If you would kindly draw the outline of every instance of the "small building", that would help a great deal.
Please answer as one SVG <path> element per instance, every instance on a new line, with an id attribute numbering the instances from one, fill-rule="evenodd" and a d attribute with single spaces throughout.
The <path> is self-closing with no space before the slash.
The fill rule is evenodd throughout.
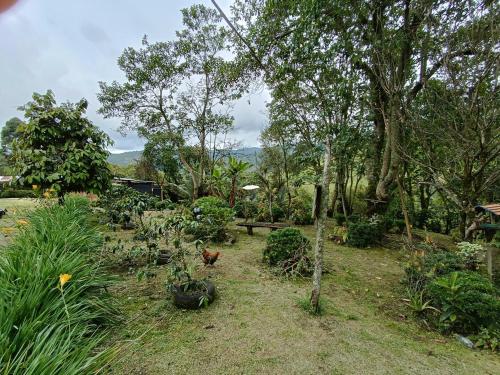
<path id="1" fill-rule="evenodd" d="M 476 206 L 475 210 L 477 214 L 482 216 L 479 221 L 478 229 L 484 231 L 486 240 L 491 241 L 494 236 L 496 231 L 500 230 L 500 203 L 490 203 L 492 204 L 480 205 Z"/>
<path id="2" fill-rule="evenodd" d="M 161 189 L 154 181 L 140 180 L 128 178 L 114 178 L 112 181 L 113 184 L 125 185 L 141 193 L 147 193 L 156 196 L 161 196 Z"/>
<path id="3" fill-rule="evenodd" d="M 0 185 L 2 188 L 6 186 L 11 185 L 14 181 L 14 176 L 0 176 Z"/>

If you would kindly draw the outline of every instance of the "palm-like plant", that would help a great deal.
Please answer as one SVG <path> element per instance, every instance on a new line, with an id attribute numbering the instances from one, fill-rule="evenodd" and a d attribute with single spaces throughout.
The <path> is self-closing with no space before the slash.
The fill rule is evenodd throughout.
<path id="1" fill-rule="evenodd" d="M 236 191 L 237 181 L 239 177 L 245 171 L 251 167 L 251 164 L 241 160 L 237 160 L 234 156 L 229 156 L 228 164 L 226 168 L 225 173 L 231 180 L 231 188 L 229 200 L 230 207 L 234 207 L 235 203 L 235 197 Z"/>

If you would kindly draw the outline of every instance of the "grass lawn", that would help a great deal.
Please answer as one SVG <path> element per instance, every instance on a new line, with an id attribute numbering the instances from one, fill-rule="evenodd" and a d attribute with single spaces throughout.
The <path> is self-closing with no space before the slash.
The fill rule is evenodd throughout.
<path id="1" fill-rule="evenodd" d="M 160 269 L 158 276 L 150 281 L 138 282 L 135 276 L 123 271 L 116 271 L 120 280 L 112 291 L 121 303 L 126 319 L 108 343 L 119 351 L 110 371 L 117 374 L 495 374 L 500 373 L 500 356 L 488 352 L 468 350 L 452 337 L 443 337 L 420 326 L 409 316 L 409 312 L 400 298 L 399 281 L 402 275 L 403 254 L 395 250 L 376 248 L 362 250 L 339 246 L 330 241 L 326 241 L 325 258 L 327 272 L 323 279 L 323 316 L 313 317 L 299 307 L 299 301 L 307 297 L 310 290 L 310 280 L 288 280 L 274 277 L 261 262 L 261 254 L 268 233 L 268 229 L 256 229 L 253 236 L 248 236 L 243 228 L 233 226 L 231 230 L 238 235 L 238 241 L 233 246 L 210 246 L 222 252 L 222 256 L 213 268 L 204 268 L 199 272 L 215 281 L 219 297 L 209 307 L 198 311 L 180 311 L 171 304 L 165 289 L 166 268 Z M 314 227 L 302 227 L 306 234 L 313 240 Z M 125 232 L 107 233 L 120 238 Z"/>
<path id="2" fill-rule="evenodd" d="M 10 238 L 17 233 L 18 220 L 25 219 L 27 213 L 35 208 L 38 203 L 36 199 L 18 198 L 0 198 L 0 208 L 7 210 L 7 214 L 2 218 L 0 220 L 0 247 L 8 243 Z"/>

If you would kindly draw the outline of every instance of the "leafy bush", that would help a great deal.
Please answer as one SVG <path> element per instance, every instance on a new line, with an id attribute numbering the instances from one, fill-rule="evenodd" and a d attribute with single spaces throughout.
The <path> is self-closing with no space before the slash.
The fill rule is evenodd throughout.
<path id="1" fill-rule="evenodd" d="M 292 199 L 291 210 L 291 214 L 290 218 L 294 224 L 299 225 L 311 225 L 314 221 L 312 217 L 312 197 L 306 192 L 300 191 L 298 195 Z"/>
<path id="2" fill-rule="evenodd" d="M 0 198 L 36 198 L 36 194 L 35 191 L 26 189 L 13 189 L 9 188 L 9 189 L 2 190 L 0 193 Z"/>
<path id="3" fill-rule="evenodd" d="M 393 222 L 393 227 L 395 227 L 396 228 L 398 233 L 402 233 L 404 232 L 406 228 L 406 224 L 404 220 L 402 219 L 395 219 Z"/>
<path id="4" fill-rule="evenodd" d="M 169 199 L 165 199 L 162 201 L 160 200 L 155 203 L 155 209 L 160 211 L 163 210 L 169 209 L 170 210 L 175 208 L 175 206 Z"/>
<path id="5" fill-rule="evenodd" d="M 234 212 L 226 202 L 216 197 L 211 196 L 209 197 L 203 197 L 198 199 L 192 204 L 193 222 L 185 228 L 185 233 L 192 235 L 198 240 L 220 242 L 224 241 L 226 237 L 227 224 L 234 219 Z"/>
<path id="6" fill-rule="evenodd" d="M 271 221 L 271 217 L 269 211 L 269 207 L 267 203 L 265 202 L 260 202 L 258 205 L 258 211 L 256 216 L 256 220 L 262 222 L 267 222 Z M 272 210 L 273 220 L 278 221 L 282 220 L 285 216 L 285 211 L 282 207 L 282 205 L 274 204 L 273 203 Z"/>
<path id="7" fill-rule="evenodd" d="M 496 296 L 494 287 L 489 279 L 476 272 L 464 271 L 462 272 L 454 272 L 436 279 L 429 284 L 426 290 L 427 294 L 432 301 L 434 306 L 438 307 L 441 311 L 441 315 L 438 323 L 440 328 L 446 331 L 454 331 L 464 333 L 476 333 L 483 327 L 499 328 L 500 320 L 500 302 Z"/>
<path id="8" fill-rule="evenodd" d="M 442 227 L 441 220 L 438 218 L 436 218 L 432 217 L 427 220 L 426 229 L 432 232 L 439 233 L 443 232 L 442 231 Z"/>
<path id="9" fill-rule="evenodd" d="M 458 255 L 462 260 L 466 268 L 470 270 L 477 270 L 479 267 L 479 258 L 480 254 L 483 250 L 483 247 L 479 244 L 475 244 L 467 242 L 461 242 L 457 244 L 458 250 L 459 248 Z"/>
<path id="10" fill-rule="evenodd" d="M 121 185 L 113 185 L 99 200 L 98 204 L 106 210 L 106 213 L 110 222 L 117 224 L 119 223 L 124 224 L 129 223 L 134 215 L 141 217 L 144 213 L 145 210 L 154 209 L 157 202 L 157 198 L 150 195 L 141 193 L 127 186 Z"/>
<path id="11" fill-rule="evenodd" d="M 456 271 L 460 271 L 464 269 L 464 265 L 461 258 L 456 253 L 440 251 L 428 253 L 422 257 L 419 257 L 408 265 L 405 269 L 406 276 L 405 281 L 412 290 L 422 290 L 429 282 L 437 277 L 443 276 Z"/>
<path id="12" fill-rule="evenodd" d="M 345 224 L 346 220 L 346 218 L 344 214 L 342 213 L 336 213 L 334 217 L 337 225 L 342 226 Z"/>
<path id="13" fill-rule="evenodd" d="M 495 329 L 481 328 L 480 332 L 471 338 L 476 348 L 486 349 L 490 350 L 494 352 L 500 349 L 500 329 Z"/>
<path id="14" fill-rule="evenodd" d="M 271 266 L 276 266 L 284 272 L 288 274 L 295 274 L 305 276 L 311 272 L 311 263 L 306 254 L 311 250 L 311 243 L 297 228 L 285 228 L 270 233 L 267 239 L 267 245 L 263 252 L 263 258 L 265 262 Z"/>
<path id="15" fill-rule="evenodd" d="M 375 221 L 364 221 L 354 222 L 350 223 L 348 227 L 347 240 L 347 244 L 356 247 L 364 248 L 378 243 L 382 239 L 384 231 L 383 225 L 379 222 L 374 220 Z"/>
<path id="16" fill-rule="evenodd" d="M 243 218 L 247 219 L 253 217 L 255 217 L 258 211 L 258 209 L 257 205 L 254 201 L 244 200 L 238 200 L 235 204 L 234 208 L 235 216 L 238 218 Z"/>
<path id="17" fill-rule="evenodd" d="M 57 205 L 37 209 L 29 218 L 29 222 L 9 246 L 3 249 L 0 259 L 0 288 L 1 292 L 0 327 L 0 372 L 6 374 L 89 374 L 98 372 L 108 358 L 108 352 L 96 353 L 104 335 L 103 326 L 115 321 L 119 315 L 109 295 L 105 291 L 112 281 L 96 262 L 92 261 L 101 245 L 101 238 L 94 228 L 89 225 L 86 216 L 88 208 L 83 207 L 82 201 L 69 197 L 63 206 Z"/>

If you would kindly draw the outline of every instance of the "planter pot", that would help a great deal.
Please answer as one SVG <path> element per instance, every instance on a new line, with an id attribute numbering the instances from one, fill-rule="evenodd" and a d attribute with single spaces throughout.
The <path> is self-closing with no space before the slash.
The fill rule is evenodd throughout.
<path id="1" fill-rule="evenodd" d="M 180 308 L 187 309 L 198 309 L 204 306 L 203 304 L 199 304 L 203 297 L 207 297 L 208 303 L 212 303 L 215 298 L 215 287 L 213 283 L 209 281 L 195 281 L 195 283 L 203 283 L 205 286 L 205 290 L 199 290 L 189 291 L 185 292 L 183 286 L 177 285 L 171 285 L 171 291 L 173 298 L 173 302 L 175 306 Z"/>
<path id="2" fill-rule="evenodd" d="M 162 251 L 164 252 L 160 252 L 157 257 L 156 262 L 157 265 L 163 265 L 168 264 L 171 260 L 171 256 L 172 256 L 171 252 L 167 251 Z"/>

